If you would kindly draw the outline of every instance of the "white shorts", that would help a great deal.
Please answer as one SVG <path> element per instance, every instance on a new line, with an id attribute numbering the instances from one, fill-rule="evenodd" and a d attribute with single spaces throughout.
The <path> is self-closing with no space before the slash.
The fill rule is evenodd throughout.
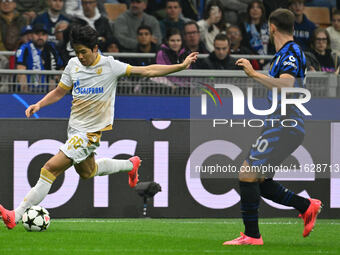
<path id="1" fill-rule="evenodd" d="M 60 147 L 60 150 L 69 158 L 73 160 L 73 164 L 78 164 L 88 158 L 99 146 L 102 133 L 101 131 L 89 133 L 79 131 L 71 127 L 68 127 L 68 139 L 65 144 Z"/>

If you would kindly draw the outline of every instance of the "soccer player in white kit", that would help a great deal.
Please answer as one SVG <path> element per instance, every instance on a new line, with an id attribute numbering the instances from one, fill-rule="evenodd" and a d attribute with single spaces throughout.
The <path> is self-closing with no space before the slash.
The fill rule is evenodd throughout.
<path id="1" fill-rule="evenodd" d="M 107 175 L 123 171 L 128 172 L 130 186 L 134 187 L 138 181 L 138 171 L 141 161 L 137 155 L 127 160 L 121 160 L 106 158 L 95 160 L 94 153 L 99 144 L 102 132 L 112 129 L 114 110 L 114 105 L 117 81 L 120 76 L 138 75 L 147 77 L 162 76 L 188 68 L 191 64 L 197 60 L 197 53 L 191 53 L 181 64 L 167 65 L 131 66 L 116 60 L 112 57 L 103 56 L 98 53 L 97 32 L 89 26 L 75 26 L 71 31 L 71 44 L 76 53 L 76 57 L 70 59 L 64 71 L 57 87 L 38 102 L 28 107 L 25 113 L 28 118 L 42 108 L 58 101 L 71 90 L 73 99 L 68 127 L 68 139 L 57 154 L 47 161 L 41 170 L 40 178 L 37 183 L 28 193 L 17 209 L 9 211 L 0 204 L 0 213 L 4 222 L 8 229 L 13 229 L 21 219 L 25 210 L 34 205 L 38 205 L 47 195 L 55 179 L 73 165 L 81 178 L 88 179 L 97 176 Z"/>

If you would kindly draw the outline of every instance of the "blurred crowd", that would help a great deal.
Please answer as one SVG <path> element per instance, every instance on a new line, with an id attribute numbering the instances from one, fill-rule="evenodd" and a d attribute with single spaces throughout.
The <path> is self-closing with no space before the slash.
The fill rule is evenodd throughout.
<path id="1" fill-rule="evenodd" d="M 307 60 L 308 70 L 339 73 L 340 35 L 340 11 L 335 0 L 308 1 L 298 0 L 138 0 L 0 0 L 0 51 L 16 51 L 15 57 L 0 55 L 0 69 L 41 70 L 62 70 L 73 55 L 73 51 L 69 41 L 69 29 L 74 24 L 88 24 L 98 32 L 98 44 L 101 52 L 120 52 L 155 53 L 155 58 L 120 58 L 131 65 L 168 64 L 181 63 L 189 53 L 194 51 L 209 54 L 207 58 L 198 60 L 191 68 L 198 69 L 233 70 L 238 69 L 231 54 L 268 55 L 276 54 L 270 38 L 267 20 L 271 12 L 278 8 L 289 8 L 296 16 L 295 24 L 294 39 L 304 50 Z M 305 5 L 320 5 L 329 8 L 331 15 L 331 23 L 328 28 L 311 22 L 304 13 Z M 58 78 L 30 75 L 18 75 L 16 79 L 19 83 L 18 91 L 22 92 L 39 90 L 39 84 L 53 82 Z M 125 5 L 127 9 L 114 20 L 110 20 L 105 8 L 107 4 Z M 256 70 L 269 69 L 270 61 L 262 59 L 250 61 Z M 170 85 L 180 85 L 181 79 L 174 77 L 166 79 Z"/>

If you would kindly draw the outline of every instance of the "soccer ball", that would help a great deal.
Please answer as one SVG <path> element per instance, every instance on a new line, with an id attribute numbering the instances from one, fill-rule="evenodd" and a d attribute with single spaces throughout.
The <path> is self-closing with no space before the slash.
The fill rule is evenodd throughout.
<path id="1" fill-rule="evenodd" d="M 40 206 L 33 206 L 25 210 L 22 218 L 22 222 L 24 227 L 27 231 L 35 231 L 33 232 L 43 231 L 47 230 L 50 224 L 50 217 L 48 211 L 44 208 Z"/>

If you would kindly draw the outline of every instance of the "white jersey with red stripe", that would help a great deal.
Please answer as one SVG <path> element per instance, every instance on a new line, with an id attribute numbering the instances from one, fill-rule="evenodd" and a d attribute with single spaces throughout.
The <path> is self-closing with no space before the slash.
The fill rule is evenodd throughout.
<path id="1" fill-rule="evenodd" d="M 59 86 L 67 90 L 72 90 L 72 94 L 73 98 L 70 118 L 69 121 L 69 126 L 83 132 L 93 132 L 107 130 L 111 129 L 113 122 L 115 97 L 118 77 L 130 74 L 131 66 L 114 59 L 112 56 L 101 56 L 99 53 L 94 63 L 90 66 L 85 66 L 81 64 L 77 57 L 71 58 L 63 73 L 58 86 Z"/>

